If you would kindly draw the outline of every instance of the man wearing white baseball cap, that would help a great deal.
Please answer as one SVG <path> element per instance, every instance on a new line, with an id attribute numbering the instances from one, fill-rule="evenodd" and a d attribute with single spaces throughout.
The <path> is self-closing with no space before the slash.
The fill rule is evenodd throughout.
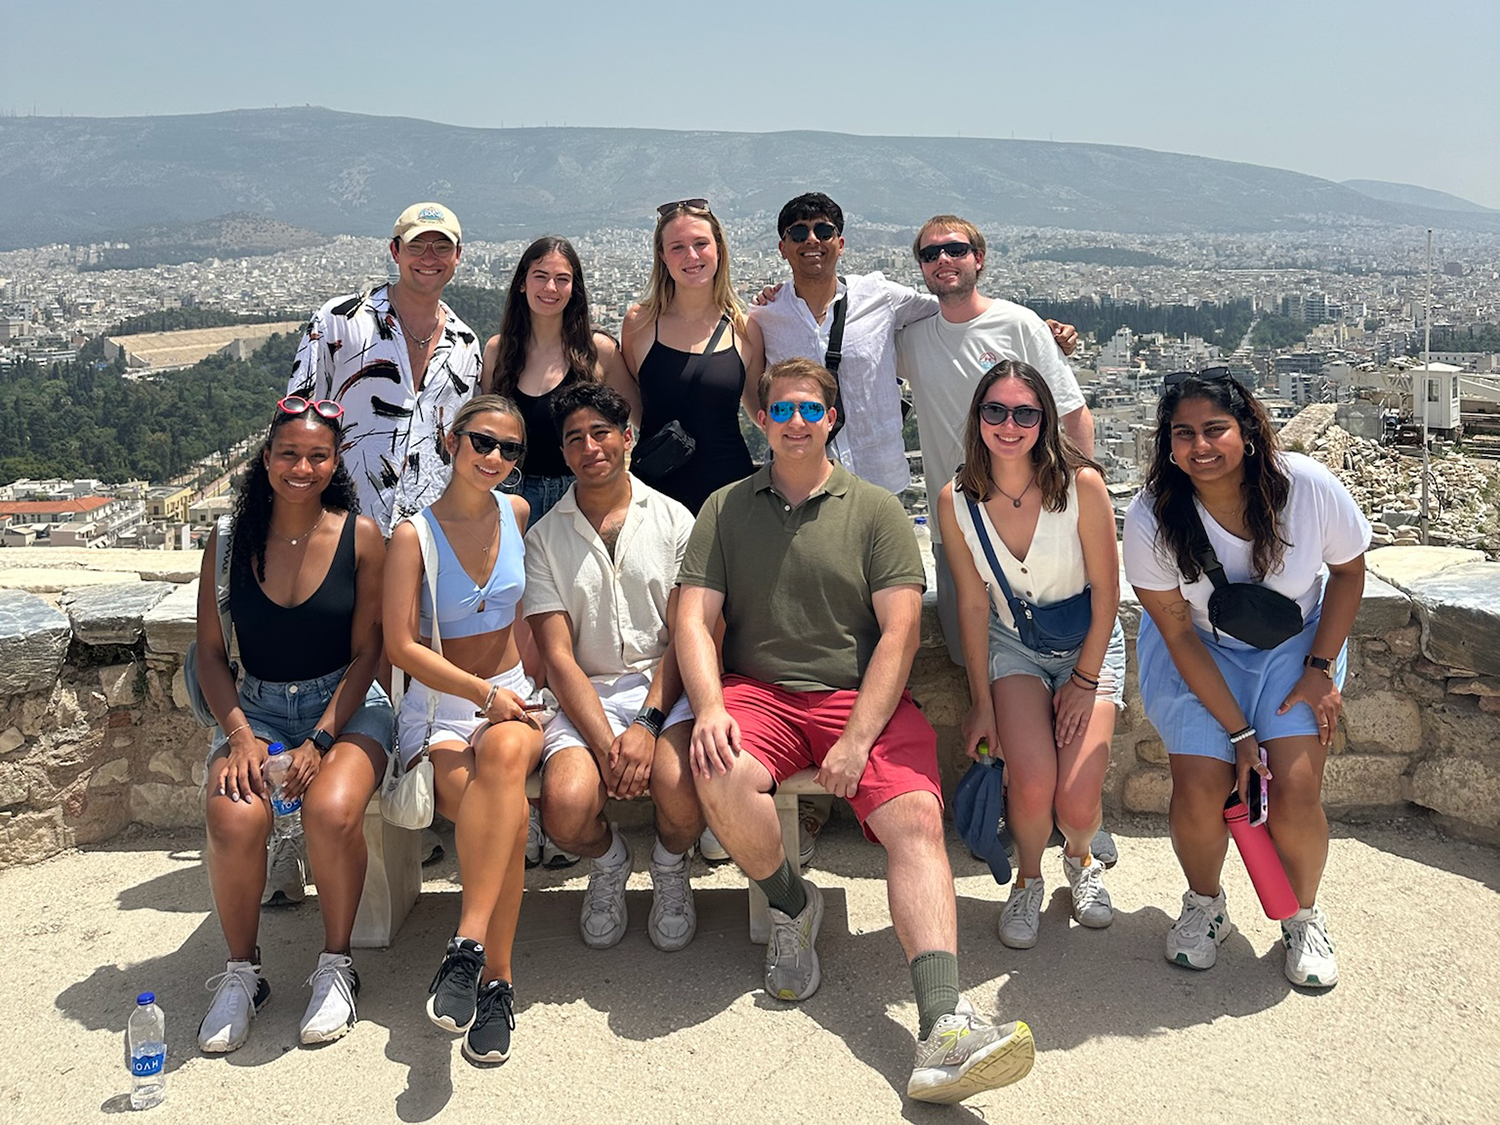
<path id="1" fill-rule="evenodd" d="M 347 444 L 343 459 L 355 481 L 364 513 L 374 518 L 388 537 L 394 524 L 435 500 L 447 484 L 448 470 L 441 440 L 443 426 L 477 387 L 481 358 L 475 334 L 441 301 L 461 257 L 461 225 L 450 208 L 437 202 L 422 202 L 406 208 L 395 222 L 389 250 L 399 270 L 399 281 L 329 301 L 309 320 L 288 381 L 288 394 L 314 399 L 333 399 L 342 403 Z"/>

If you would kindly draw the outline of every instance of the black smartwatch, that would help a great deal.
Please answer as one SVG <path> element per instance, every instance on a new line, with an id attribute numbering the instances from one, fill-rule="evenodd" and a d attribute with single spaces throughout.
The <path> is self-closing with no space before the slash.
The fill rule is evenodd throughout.
<path id="1" fill-rule="evenodd" d="M 322 756 L 326 755 L 334 744 L 334 737 L 323 729 L 319 728 L 314 731 L 310 740 Z"/>
<path id="2" fill-rule="evenodd" d="M 1319 657 L 1309 654 L 1304 659 L 1304 666 L 1321 672 L 1331 680 L 1333 679 L 1333 660 Z"/>
<path id="3" fill-rule="evenodd" d="M 655 737 L 660 737 L 667 717 L 665 713 L 659 709 L 648 706 L 643 706 L 634 718 L 632 723 L 641 725 Z"/>

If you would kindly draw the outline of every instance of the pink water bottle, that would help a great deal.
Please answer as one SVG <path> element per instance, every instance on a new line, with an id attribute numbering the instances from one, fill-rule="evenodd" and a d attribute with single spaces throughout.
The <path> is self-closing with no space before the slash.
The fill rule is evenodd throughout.
<path id="1" fill-rule="evenodd" d="M 1299 905 L 1269 832 L 1264 824 L 1253 826 L 1249 824 L 1249 811 L 1236 792 L 1232 792 L 1225 806 L 1223 814 L 1267 917 L 1276 920 L 1288 919 L 1298 911 Z"/>

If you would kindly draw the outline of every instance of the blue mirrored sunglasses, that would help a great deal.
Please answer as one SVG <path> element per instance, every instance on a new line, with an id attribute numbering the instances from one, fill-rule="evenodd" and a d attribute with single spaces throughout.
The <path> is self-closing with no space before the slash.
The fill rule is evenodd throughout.
<path id="1" fill-rule="evenodd" d="M 770 404 L 767 410 L 768 417 L 774 422 L 785 423 L 791 420 L 794 413 L 800 413 L 802 418 L 809 423 L 817 423 L 825 417 L 827 407 L 819 400 L 806 400 L 799 402 L 784 400 Z"/>

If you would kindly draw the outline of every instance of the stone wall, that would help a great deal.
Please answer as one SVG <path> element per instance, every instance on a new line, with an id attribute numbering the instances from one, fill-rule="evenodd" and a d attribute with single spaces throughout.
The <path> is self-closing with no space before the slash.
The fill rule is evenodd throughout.
<path id="1" fill-rule="evenodd" d="M 72 846 L 105 841 L 133 822 L 156 828 L 200 825 L 206 734 L 187 711 L 180 663 L 194 636 L 196 553 L 110 552 L 90 571 L 91 551 L 61 570 L 54 551 L 0 550 L 0 866 L 40 860 Z M 1370 553 L 1371 574 L 1350 645 L 1346 706 L 1327 769 L 1325 801 L 1333 819 L 1351 820 L 1408 813 L 1412 804 L 1431 810 L 1441 827 L 1464 838 L 1500 844 L 1500 566 L 1474 550 L 1392 547 Z M 1104 789 L 1110 811 L 1165 814 L 1170 788 L 1165 753 L 1136 696 L 1134 642 L 1141 610 L 1126 586 L 1121 612 L 1130 650 L 1125 709 L 1119 718 Z M 945 781 L 950 788 L 965 767 L 957 736 L 968 701 L 964 676 L 948 660 L 930 603 L 910 688 L 938 732 Z"/>

